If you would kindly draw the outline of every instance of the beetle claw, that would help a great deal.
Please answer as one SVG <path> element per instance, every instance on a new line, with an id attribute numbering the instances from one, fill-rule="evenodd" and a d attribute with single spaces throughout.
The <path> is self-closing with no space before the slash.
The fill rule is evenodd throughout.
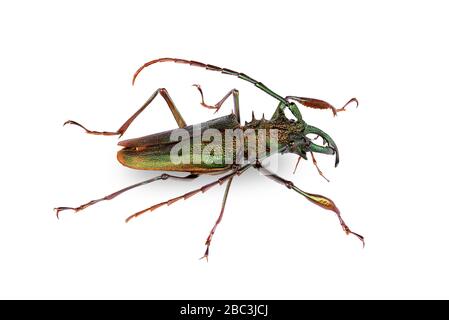
<path id="1" fill-rule="evenodd" d="M 209 249 L 209 245 L 207 245 L 207 248 L 204 254 L 199 260 L 205 259 L 207 263 L 208 261 Z"/>
<path id="2" fill-rule="evenodd" d="M 78 211 L 77 208 L 69 207 L 57 207 L 53 209 L 56 211 L 56 216 L 59 221 L 59 214 L 61 211 L 68 210 L 72 210 L 76 212 Z"/>
<path id="3" fill-rule="evenodd" d="M 87 131 L 90 131 L 87 129 L 82 125 L 75 121 L 71 120 L 68 120 L 64 122 L 63 126 L 66 126 L 68 124 L 75 125 L 80 127 Z"/>
<path id="4" fill-rule="evenodd" d="M 363 236 L 357 233 L 353 232 L 345 225 L 343 225 L 343 228 L 344 230 L 347 235 L 351 234 L 358 238 L 362 243 L 364 249 L 365 246 L 364 236 L 363 238 Z"/>
<path id="5" fill-rule="evenodd" d="M 87 129 L 86 127 L 75 121 L 71 120 L 67 120 L 63 125 L 64 126 L 68 124 L 74 125 L 79 127 L 83 129 L 87 134 L 98 135 L 103 135 L 107 136 L 118 135 L 121 137 L 123 135 L 124 131 L 125 130 L 118 129 L 120 130 L 115 132 L 103 131 L 95 131 Z"/>
<path id="6" fill-rule="evenodd" d="M 350 235 L 351 234 L 355 236 L 362 242 L 363 248 L 365 248 L 365 242 L 364 237 L 359 234 L 358 234 L 354 232 L 350 231 Z"/>

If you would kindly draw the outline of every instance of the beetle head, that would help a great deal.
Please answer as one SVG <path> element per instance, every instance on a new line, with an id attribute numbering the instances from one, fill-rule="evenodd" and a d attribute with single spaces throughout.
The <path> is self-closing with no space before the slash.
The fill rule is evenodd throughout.
<path id="1" fill-rule="evenodd" d="M 305 125 L 302 132 L 290 135 L 290 144 L 287 151 L 297 154 L 302 158 L 307 159 L 307 152 L 313 152 L 325 154 L 334 155 L 335 153 L 335 168 L 339 162 L 339 154 L 337 146 L 333 139 L 329 135 L 323 131 L 315 127 L 309 125 Z M 309 134 L 315 134 L 323 139 L 323 146 L 312 142 L 315 141 L 306 136 Z"/>

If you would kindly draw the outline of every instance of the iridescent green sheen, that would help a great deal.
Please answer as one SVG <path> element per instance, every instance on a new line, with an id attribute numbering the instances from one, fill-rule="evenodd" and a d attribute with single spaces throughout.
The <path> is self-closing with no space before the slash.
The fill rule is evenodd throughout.
<path id="1" fill-rule="evenodd" d="M 297 187 L 293 182 L 285 179 L 264 167 L 261 161 L 275 153 L 293 153 L 299 155 L 298 163 L 301 158 L 307 159 L 307 154 L 310 153 L 313 163 L 322 177 L 329 181 L 319 169 L 314 153 L 335 155 L 335 167 L 339 161 L 338 149 L 333 139 L 325 132 L 305 122 L 296 102 L 306 107 L 323 110 L 328 109 L 335 116 L 353 102 L 358 104 L 357 98 L 353 98 L 340 108 L 336 108 L 327 102 L 319 99 L 295 96 L 281 96 L 262 83 L 243 73 L 192 60 L 173 58 L 161 58 L 144 63 L 134 74 L 133 83 L 142 70 L 156 63 L 163 62 L 174 62 L 202 68 L 220 73 L 234 76 L 250 83 L 278 101 L 278 106 L 270 119 L 266 120 L 263 115 L 258 121 L 253 115 L 251 121 L 241 125 L 240 116 L 239 90 L 233 89 L 214 105 L 205 104 L 204 95 L 200 85 L 193 85 L 200 91 L 202 107 L 219 111 L 225 100 L 232 96 L 234 103 L 234 109 L 232 114 L 194 125 L 188 126 L 165 87 L 157 89 L 135 113 L 116 131 L 98 131 L 90 130 L 77 122 L 70 120 L 65 123 L 82 127 L 88 134 L 110 136 L 117 135 L 121 137 L 131 124 L 159 94 L 166 102 L 179 128 L 119 142 L 123 148 L 117 152 L 117 158 L 123 165 L 135 169 L 165 171 L 162 174 L 119 190 L 101 198 L 95 199 L 76 207 L 55 207 L 57 217 L 61 211 L 70 210 L 77 212 L 102 201 L 110 200 L 131 189 L 157 181 L 170 179 L 177 180 L 192 180 L 203 174 L 222 173 L 219 178 L 182 195 L 169 199 L 137 212 L 127 218 L 127 222 L 145 213 L 207 191 L 211 188 L 226 183 L 226 188 L 222 203 L 220 214 L 206 241 L 207 248 L 203 257 L 207 259 L 212 237 L 222 218 L 232 180 L 252 166 L 268 178 L 303 196 L 311 202 L 336 214 L 345 233 L 352 234 L 364 243 L 364 237 L 351 231 L 342 218 L 339 210 L 332 200 L 321 195 L 306 192 Z M 288 119 L 285 114 L 285 109 L 289 109 L 295 119 Z M 189 173 L 183 175 L 171 174 L 166 171 L 175 171 Z M 323 139 L 323 146 L 313 142 L 319 137 Z M 272 145 L 272 137 L 278 145 Z M 307 136 L 312 134 L 318 137 Z"/>
<path id="2" fill-rule="evenodd" d="M 232 165 L 236 163 L 237 154 L 243 154 L 246 158 L 251 151 L 248 145 L 248 139 L 244 139 L 243 148 L 243 153 L 239 153 L 235 139 L 232 145 L 225 145 L 225 130 L 241 129 L 243 133 L 254 130 L 257 145 L 260 130 L 265 130 L 265 154 L 267 158 L 273 151 L 270 141 L 270 130 L 277 130 L 278 136 L 278 152 L 288 152 L 295 153 L 306 159 L 307 151 L 329 154 L 337 154 L 337 164 L 338 162 L 338 150 L 333 140 L 325 133 L 317 128 L 308 125 L 303 121 L 294 121 L 286 118 L 284 112 L 281 108 L 276 111 L 274 118 L 267 120 L 263 118 L 259 120 L 254 118 L 240 127 L 233 114 L 215 119 L 193 126 L 177 129 L 120 142 L 124 148 L 118 152 L 117 157 L 121 164 L 131 168 L 143 170 L 174 171 L 179 171 L 196 173 L 225 171 Z M 172 149 L 179 141 L 170 141 L 170 135 L 175 130 L 186 130 L 188 138 L 181 141 L 188 144 L 189 156 L 182 162 L 173 162 L 170 156 Z M 204 152 L 206 147 L 210 145 L 210 141 L 201 141 L 201 134 L 207 129 L 217 129 L 221 136 L 222 143 L 220 148 L 221 152 L 216 154 Z M 320 146 L 312 142 L 306 135 L 311 133 L 320 135 L 328 144 L 328 146 Z M 194 130 L 198 127 L 202 130 Z"/>

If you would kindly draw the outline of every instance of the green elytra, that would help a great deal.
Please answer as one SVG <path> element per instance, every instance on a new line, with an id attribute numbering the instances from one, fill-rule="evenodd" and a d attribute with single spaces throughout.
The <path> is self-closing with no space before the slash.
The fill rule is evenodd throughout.
<path id="1" fill-rule="evenodd" d="M 140 211 L 130 216 L 126 221 L 133 219 L 148 211 L 152 211 L 164 205 L 169 205 L 179 200 L 188 198 L 200 192 L 204 192 L 215 186 L 227 182 L 226 190 L 224 195 L 220 214 L 206 241 L 207 248 L 203 258 L 208 257 L 211 240 L 217 226 L 222 218 L 231 183 L 234 177 L 243 173 L 251 166 L 262 172 L 265 176 L 300 194 L 313 203 L 325 209 L 335 212 L 344 231 L 348 234 L 352 234 L 361 240 L 364 246 L 364 238 L 360 235 L 351 231 L 343 220 L 338 209 L 332 200 L 323 196 L 306 192 L 300 189 L 291 182 L 280 177 L 262 166 L 259 160 L 243 165 L 219 165 L 207 163 L 193 164 L 173 164 L 170 160 L 170 151 L 174 143 L 170 138 L 171 130 L 163 132 L 119 142 L 124 148 L 118 152 L 117 158 L 123 165 L 136 169 L 188 172 L 188 176 L 178 176 L 165 173 L 155 177 L 122 189 L 106 196 L 89 202 L 77 207 L 61 207 L 55 208 L 58 217 L 61 210 L 73 210 L 77 212 L 99 202 L 112 199 L 130 189 L 157 181 L 170 179 L 187 180 L 193 179 L 204 173 L 229 173 L 213 182 L 178 197 L 173 198 Z M 240 128 L 244 129 L 276 129 L 280 132 L 279 137 L 280 153 L 289 152 L 297 154 L 301 158 L 307 159 L 307 152 L 311 153 L 312 159 L 320 174 L 324 177 L 316 163 L 313 152 L 336 155 L 335 166 L 339 163 L 338 149 L 332 138 L 325 132 L 313 126 L 308 125 L 303 119 L 297 106 L 292 100 L 311 108 L 332 110 L 334 116 L 352 102 L 359 103 L 354 97 L 341 108 L 337 109 L 323 100 L 293 96 L 282 97 L 263 84 L 244 74 L 232 70 L 194 61 L 172 58 L 161 58 L 147 63 L 137 70 L 133 78 L 133 85 L 137 76 L 144 68 L 159 62 L 173 62 L 187 64 L 235 76 L 251 83 L 266 93 L 278 100 L 279 104 L 270 120 L 261 119 L 257 120 L 253 117 L 252 121 L 242 126 L 240 123 L 239 96 L 238 90 L 234 89 L 229 92 L 216 104 L 212 106 L 205 103 L 201 87 L 195 84 L 201 95 L 202 100 L 201 105 L 207 108 L 219 110 L 224 101 L 232 95 L 234 100 L 234 113 L 200 124 L 201 128 L 212 128 L 220 130 Z M 171 111 L 179 127 L 190 132 L 187 139 L 193 139 L 192 131 L 193 126 L 188 126 L 165 89 L 161 88 L 155 91 L 145 103 L 116 131 L 93 131 L 70 119 L 64 124 L 72 124 L 82 127 L 87 133 L 97 135 L 123 135 L 129 126 L 135 119 L 153 100 L 159 94 L 163 97 Z M 322 146 L 316 144 L 306 135 L 315 134 L 321 137 L 326 144 Z M 283 112 L 287 107 L 297 120 L 289 120 Z"/>

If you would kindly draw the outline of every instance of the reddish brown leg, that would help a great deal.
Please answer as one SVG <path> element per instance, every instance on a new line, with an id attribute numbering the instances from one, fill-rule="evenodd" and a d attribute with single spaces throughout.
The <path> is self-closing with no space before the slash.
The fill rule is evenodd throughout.
<path id="1" fill-rule="evenodd" d="M 232 183 L 233 177 L 231 177 L 228 181 L 225 191 L 224 196 L 222 201 L 222 205 L 221 210 L 219 216 L 210 232 L 205 244 L 207 247 L 205 252 L 202 258 L 199 259 L 201 259 L 205 258 L 208 261 L 209 250 L 212 239 L 218 225 L 221 221 L 223 216 L 226 203 L 231 183 Z"/>
<path id="2" fill-rule="evenodd" d="M 161 88 L 156 90 L 142 106 L 116 131 L 109 132 L 107 131 L 93 131 L 88 129 L 82 125 L 77 122 L 70 120 L 66 121 L 63 125 L 70 124 L 77 125 L 85 130 L 87 134 L 100 135 L 104 135 L 108 136 L 113 135 L 117 135 L 122 136 L 131 124 L 149 104 L 153 101 L 155 97 L 159 94 L 163 97 L 171 111 L 179 127 L 182 128 L 186 126 L 186 122 L 185 121 L 179 112 L 170 96 L 165 88 Z"/>
<path id="3" fill-rule="evenodd" d="M 294 175 L 298 167 L 299 163 L 301 159 L 301 156 L 298 156 L 298 160 L 297 160 L 293 173 Z"/>
<path id="4" fill-rule="evenodd" d="M 364 237 L 357 233 L 351 231 L 342 218 L 339 210 L 336 206 L 334 202 L 330 199 L 321 195 L 308 193 L 300 189 L 291 181 L 286 180 L 263 167 L 258 163 L 253 166 L 257 169 L 265 176 L 278 183 L 283 185 L 289 189 L 293 190 L 300 194 L 313 203 L 325 209 L 333 211 L 336 214 L 343 229 L 346 234 L 351 234 L 355 236 L 362 242 L 364 248 L 365 245 Z"/>
<path id="5" fill-rule="evenodd" d="M 231 95 L 232 94 L 233 95 L 234 109 L 234 113 L 237 117 L 237 121 L 240 123 L 239 99 L 239 92 L 237 89 L 233 89 L 226 94 L 221 100 L 214 105 L 210 105 L 206 103 L 205 104 L 204 95 L 201 86 L 197 84 L 192 85 L 197 88 L 200 93 L 201 97 L 201 105 L 206 108 L 210 109 L 214 109 L 216 114 L 218 112 L 222 105 Z"/>
<path id="6" fill-rule="evenodd" d="M 355 98 L 350 99 L 343 107 L 339 108 L 338 109 L 333 106 L 327 102 L 322 100 L 312 98 L 300 97 L 292 96 L 288 96 L 284 99 L 291 100 L 293 100 L 298 102 L 307 107 L 318 109 L 331 109 L 334 115 L 335 116 L 336 116 L 338 112 L 346 111 L 346 106 L 353 102 L 357 103 L 356 104 L 356 107 L 358 107 L 358 100 Z"/>
<path id="7" fill-rule="evenodd" d="M 199 188 L 189 192 L 182 195 L 157 204 L 145 209 L 138 212 L 130 216 L 126 219 L 126 223 L 135 218 L 149 211 L 153 211 L 162 206 L 166 205 L 170 205 L 182 199 L 186 200 L 191 197 L 200 192 L 204 193 L 213 187 L 217 185 L 221 185 L 225 182 L 237 175 L 239 175 L 245 171 L 250 167 L 250 163 L 239 168 L 234 169 L 232 172 L 214 181 Z"/>
<path id="8" fill-rule="evenodd" d="M 167 174 L 163 174 L 158 176 L 127 187 L 106 196 L 105 197 L 90 201 L 77 207 L 58 207 L 53 209 L 56 211 L 57 218 L 59 219 L 59 213 L 64 210 L 72 210 L 76 212 L 83 210 L 88 207 L 102 201 L 111 200 L 123 193 L 134 188 L 147 184 L 160 180 L 175 179 L 193 179 L 199 176 L 195 174 L 191 174 L 186 176 L 175 176 Z"/>
<path id="9" fill-rule="evenodd" d="M 317 169 L 319 174 L 328 182 L 330 182 L 330 180 L 326 178 L 320 169 L 313 153 L 313 152 L 310 151 L 312 158 L 313 163 Z"/>

